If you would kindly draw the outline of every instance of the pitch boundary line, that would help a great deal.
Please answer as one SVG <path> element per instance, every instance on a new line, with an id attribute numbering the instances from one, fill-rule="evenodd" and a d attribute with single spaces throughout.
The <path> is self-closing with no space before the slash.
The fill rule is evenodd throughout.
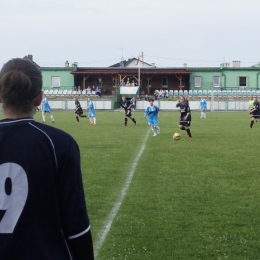
<path id="1" fill-rule="evenodd" d="M 126 194 L 131 183 L 138 163 L 144 151 L 148 137 L 150 130 L 150 128 L 142 142 L 141 148 L 134 160 L 130 171 L 128 174 L 124 185 L 117 200 L 114 205 L 108 216 L 104 222 L 103 227 L 99 234 L 98 239 L 95 244 L 95 257 L 98 257 L 99 252 L 109 232 L 115 218 L 120 208 Z"/>

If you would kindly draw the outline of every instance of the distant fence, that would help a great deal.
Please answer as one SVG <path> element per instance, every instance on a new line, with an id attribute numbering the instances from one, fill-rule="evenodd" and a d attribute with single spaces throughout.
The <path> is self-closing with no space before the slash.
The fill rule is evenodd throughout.
<path id="1" fill-rule="evenodd" d="M 207 110 L 216 111 L 245 111 L 248 109 L 249 105 L 248 101 L 239 100 L 233 101 L 213 101 L 209 100 L 208 102 L 207 100 Z M 154 104 L 158 106 L 161 110 L 179 110 L 179 108 L 176 108 L 177 101 L 155 101 Z M 136 109 L 144 110 L 149 104 L 148 101 L 137 101 Z M 189 104 L 191 109 L 194 110 L 200 110 L 200 101 L 190 101 Z"/>

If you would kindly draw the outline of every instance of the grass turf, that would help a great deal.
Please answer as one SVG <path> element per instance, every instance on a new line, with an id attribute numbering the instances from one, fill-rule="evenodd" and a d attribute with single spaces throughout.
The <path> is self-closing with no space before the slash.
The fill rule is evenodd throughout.
<path id="1" fill-rule="evenodd" d="M 154 138 L 150 132 L 144 152 L 138 163 L 133 180 L 100 252 L 98 259 L 130 259 L 134 260 L 169 259 L 260 259 L 259 218 L 260 209 L 259 188 L 259 151 L 258 144 L 260 121 L 251 129 L 247 129 L 249 122 L 248 113 L 207 113 L 207 119 L 199 119 L 199 113 L 193 113 L 191 131 L 194 139 L 189 140 L 183 131 L 178 130 L 178 113 L 170 112 L 162 112 L 159 124 L 162 133 Z M 97 125 L 92 127 L 84 117 L 77 123 L 72 112 L 55 112 L 55 126 L 69 132 L 76 140 L 80 146 L 83 178 L 94 243 L 99 239 L 99 234 L 104 225 L 104 221 L 114 205 L 124 184 L 133 162 L 141 146 L 143 138 L 149 130 L 147 120 L 143 118 L 143 113 L 132 112 L 139 124 L 136 128 L 130 120 L 127 127 L 123 127 L 123 112 L 97 112 Z M 181 141 L 174 141 L 171 136 L 178 131 L 182 136 Z M 36 120 L 40 120 L 40 113 L 36 113 Z M 47 115 L 46 120 L 51 124 Z"/>

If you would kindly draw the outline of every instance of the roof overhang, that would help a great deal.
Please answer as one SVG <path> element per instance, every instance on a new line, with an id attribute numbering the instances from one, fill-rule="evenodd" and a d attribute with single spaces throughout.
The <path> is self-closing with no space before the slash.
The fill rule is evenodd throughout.
<path id="1" fill-rule="evenodd" d="M 75 71 L 72 71 L 71 74 L 76 75 L 89 75 L 93 74 L 94 75 L 101 74 L 116 75 L 120 74 L 121 75 L 138 74 L 138 68 L 135 69 L 131 68 L 104 68 L 106 69 L 98 68 L 79 68 Z M 172 75 L 188 75 L 192 73 L 185 69 L 169 69 L 149 68 L 140 68 L 140 73 L 143 75 L 162 75 L 160 74 L 167 75 L 165 74 Z"/>

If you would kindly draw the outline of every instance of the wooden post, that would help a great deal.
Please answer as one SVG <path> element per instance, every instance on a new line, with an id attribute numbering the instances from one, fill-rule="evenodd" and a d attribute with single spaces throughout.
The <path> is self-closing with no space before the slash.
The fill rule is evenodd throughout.
<path id="1" fill-rule="evenodd" d="M 83 78 L 83 91 L 85 88 L 85 83 L 86 81 L 89 76 L 90 75 L 87 76 L 86 77 L 84 73 Z"/>

